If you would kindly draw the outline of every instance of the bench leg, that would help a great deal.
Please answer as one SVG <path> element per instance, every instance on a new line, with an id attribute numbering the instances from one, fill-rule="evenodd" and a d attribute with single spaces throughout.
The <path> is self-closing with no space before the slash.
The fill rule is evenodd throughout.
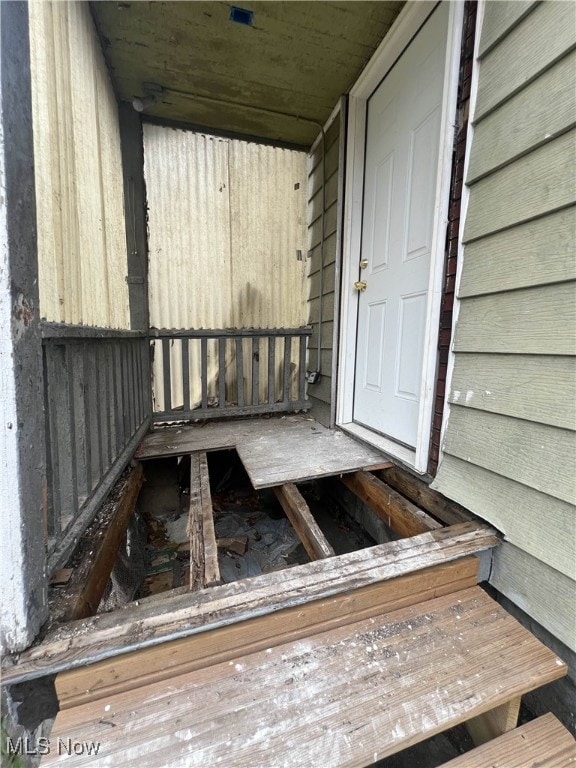
<path id="1" fill-rule="evenodd" d="M 478 746 L 511 730 L 516 727 L 518 719 L 521 697 L 517 697 L 504 704 L 493 709 L 481 715 L 475 717 L 466 722 L 466 726 L 469 733 L 476 746 Z"/>

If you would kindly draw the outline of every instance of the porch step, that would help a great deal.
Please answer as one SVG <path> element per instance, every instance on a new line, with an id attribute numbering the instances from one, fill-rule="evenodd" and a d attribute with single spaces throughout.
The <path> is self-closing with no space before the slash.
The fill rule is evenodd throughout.
<path id="1" fill-rule="evenodd" d="M 576 765 L 576 741 L 566 728 L 551 714 L 546 714 L 491 741 L 444 764 L 441 768 L 515 768 L 568 768 Z"/>
<path id="2" fill-rule="evenodd" d="M 564 675 L 567 666 L 477 586 L 386 613 L 376 610 L 367 618 L 231 659 L 63 710 L 58 715 L 50 739 L 100 743 L 98 755 L 90 757 L 90 766 L 139 764 L 139 768 L 166 766 L 273 766 L 278 767 L 320 765 L 330 768 L 365 766 L 465 721 L 502 731 L 514 726 L 521 695 Z M 53 751 L 41 765 L 85 765 L 86 755 L 60 755 Z"/>

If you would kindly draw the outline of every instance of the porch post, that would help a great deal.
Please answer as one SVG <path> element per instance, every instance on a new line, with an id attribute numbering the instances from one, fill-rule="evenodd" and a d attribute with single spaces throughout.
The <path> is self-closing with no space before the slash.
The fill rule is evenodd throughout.
<path id="1" fill-rule="evenodd" d="M 0 606 L 0 645 L 5 652 L 21 650 L 30 644 L 47 615 L 47 592 L 44 505 L 46 476 L 42 352 L 39 324 L 38 266 L 28 16 L 27 2 L 0 2 L 0 498 L 2 533 L 0 537 L 0 582 L 3 594 Z"/>

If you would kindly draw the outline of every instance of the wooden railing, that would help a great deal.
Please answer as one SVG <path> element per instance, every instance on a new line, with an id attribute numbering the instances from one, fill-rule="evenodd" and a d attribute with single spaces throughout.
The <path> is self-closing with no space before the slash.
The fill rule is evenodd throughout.
<path id="1" fill-rule="evenodd" d="M 118 477 L 131 458 L 139 442 L 149 427 L 151 414 L 149 343 L 146 332 L 122 331 L 46 323 L 42 327 L 43 347 L 47 458 L 47 489 L 45 507 L 46 537 L 50 572 L 63 565 Z"/>
<path id="2" fill-rule="evenodd" d="M 150 334 L 153 351 L 153 421 L 194 420 L 309 409 L 310 404 L 305 395 L 306 377 L 306 342 L 312 331 L 309 327 L 293 329 L 151 330 Z"/>

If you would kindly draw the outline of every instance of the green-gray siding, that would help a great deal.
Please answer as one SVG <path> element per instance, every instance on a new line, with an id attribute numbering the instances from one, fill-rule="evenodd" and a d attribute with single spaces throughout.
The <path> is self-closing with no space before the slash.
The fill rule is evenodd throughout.
<path id="1" fill-rule="evenodd" d="M 333 375 L 335 314 L 338 305 L 339 275 L 337 258 L 338 246 L 338 219 L 340 215 L 339 186 L 340 181 L 339 170 L 341 147 L 340 124 L 340 113 L 326 132 L 325 143 L 326 148 L 325 167 L 325 191 L 323 195 L 322 142 L 320 141 L 309 156 L 308 253 L 308 300 L 309 324 L 314 328 L 309 342 L 308 371 L 317 369 L 320 304 L 320 287 L 322 283 L 322 330 L 320 376 L 318 383 L 308 385 L 308 395 L 313 404 L 312 413 L 316 419 L 327 426 L 332 426 L 334 391 L 334 379 Z M 325 204 L 324 224 L 322 220 L 322 204 L 324 200 Z M 322 273 L 320 268 L 322 252 Z"/>
<path id="2" fill-rule="evenodd" d="M 573 3 L 549 2 L 486 2 L 480 42 L 478 92 L 467 178 L 470 194 L 464 233 L 464 254 L 459 292 L 460 306 L 454 343 L 455 361 L 449 397 L 450 411 L 444 442 L 444 456 L 433 486 L 501 529 L 506 538 L 496 557 L 490 579 L 493 585 L 570 648 L 576 649 L 576 617 L 573 605 L 576 588 L 576 300 L 576 7 Z"/>

